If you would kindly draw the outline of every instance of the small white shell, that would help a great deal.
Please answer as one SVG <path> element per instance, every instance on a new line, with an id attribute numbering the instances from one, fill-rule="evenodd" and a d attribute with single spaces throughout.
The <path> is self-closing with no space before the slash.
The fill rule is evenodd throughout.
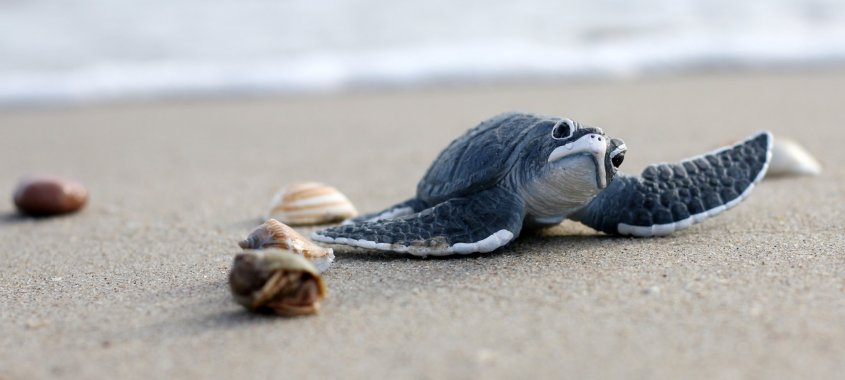
<path id="1" fill-rule="evenodd" d="M 317 245 L 288 226 L 274 219 L 269 219 L 264 223 L 255 228 L 244 241 L 239 242 L 239 246 L 244 249 L 258 250 L 272 248 L 277 248 L 284 249 L 303 256 L 311 261 L 317 268 L 319 272 L 325 271 L 333 261 L 334 257 L 332 248 L 325 248 Z"/>
<path id="2" fill-rule="evenodd" d="M 774 138 L 772 153 L 772 157 L 767 174 L 767 176 L 809 175 L 818 175 L 822 171 L 821 166 L 817 160 L 799 144 L 792 140 L 780 137 Z"/>
<path id="3" fill-rule="evenodd" d="M 357 216 L 358 212 L 346 196 L 333 187 L 320 183 L 311 182 L 293 184 L 279 191 L 272 199 L 269 210 L 264 219 L 275 218 L 289 225 L 309 225 L 339 222 Z"/>

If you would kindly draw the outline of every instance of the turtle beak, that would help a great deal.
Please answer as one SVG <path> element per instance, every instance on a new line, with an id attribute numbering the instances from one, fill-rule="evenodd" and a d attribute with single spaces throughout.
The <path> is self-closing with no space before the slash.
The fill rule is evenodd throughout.
<path id="1" fill-rule="evenodd" d="M 585 154 L 593 157 L 596 168 L 596 181 L 599 189 L 603 189 L 607 187 L 608 180 L 606 174 L 605 159 L 607 148 L 607 138 L 599 133 L 588 133 L 574 141 L 558 147 L 554 149 L 547 159 L 549 163 L 554 162 L 563 158 L 581 154 Z"/>

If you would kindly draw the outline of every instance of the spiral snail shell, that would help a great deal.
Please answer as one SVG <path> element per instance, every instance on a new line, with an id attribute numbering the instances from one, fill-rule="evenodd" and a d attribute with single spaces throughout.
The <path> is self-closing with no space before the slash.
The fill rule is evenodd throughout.
<path id="1" fill-rule="evenodd" d="M 292 252 L 278 249 L 271 249 L 260 251 L 247 250 L 236 255 L 229 277 L 230 288 L 235 301 L 251 311 L 258 312 L 270 312 L 284 316 L 295 316 L 313 314 L 319 312 L 320 302 L 326 297 L 326 288 L 322 279 L 311 262 Z"/>
<path id="2" fill-rule="evenodd" d="M 270 219 L 252 230 L 247 238 L 239 242 L 239 246 L 244 249 L 249 249 L 258 250 L 272 248 L 278 248 L 291 251 L 304 257 L 312 262 L 320 273 L 327 269 L 334 259 L 333 249 L 329 248 L 325 248 L 317 245 L 288 226 L 274 219 Z"/>

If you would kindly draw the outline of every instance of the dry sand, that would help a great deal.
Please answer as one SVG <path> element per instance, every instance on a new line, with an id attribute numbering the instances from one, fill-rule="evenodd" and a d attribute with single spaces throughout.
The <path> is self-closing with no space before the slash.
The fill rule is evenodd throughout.
<path id="1" fill-rule="evenodd" d="M 845 154 L 845 70 L 807 73 L 705 75 L 635 81 L 440 89 L 317 97 L 164 103 L 0 112 L 0 199 L 10 199 L 19 176 L 37 171 L 64 174 L 88 184 L 92 197 L 89 207 L 77 215 L 37 220 L 17 216 L 10 201 L 0 204 L 0 379 L 59 378 L 281 378 L 708 378 L 834 378 L 845 372 Z M 362 210 L 371 211 L 410 196 L 428 164 L 449 141 L 484 118 L 509 109 L 571 116 L 624 139 L 629 147 L 625 171 L 638 172 L 649 162 L 678 160 L 764 128 L 798 140 L 816 154 L 827 172 L 821 177 L 766 180 L 743 205 L 713 220 L 667 238 L 647 239 L 607 237 L 569 221 L 540 235 L 525 236 L 499 253 L 446 259 L 420 259 L 396 254 L 343 251 L 325 277 L 331 293 L 318 317 L 288 319 L 251 315 L 230 300 L 226 276 L 238 240 L 254 227 L 274 192 L 284 183 L 317 179 L 340 187 Z"/>

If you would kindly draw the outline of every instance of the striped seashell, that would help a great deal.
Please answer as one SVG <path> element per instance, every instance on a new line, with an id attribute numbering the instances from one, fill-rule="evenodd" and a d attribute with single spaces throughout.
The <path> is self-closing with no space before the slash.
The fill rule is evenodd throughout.
<path id="1" fill-rule="evenodd" d="M 311 182 L 293 184 L 279 191 L 272 199 L 269 210 L 264 219 L 275 218 L 289 225 L 312 225 L 339 222 L 357 216 L 358 212 L 346 196 L 333 187 L 320 183 Z"/>
<path id="2" fill-rule="evenodd" d="M 288 226 L 274 219 L 270 219 L 254 229 L 245 240 L 239 242 L 239 246 L 246 250 L 250 249 L 255 250 L 278 248 L 290 251 L 303 256 L 311 261 L 317 268 L 319 272 L 325 271 L 333 261 L 334 257 L 332 248 L 325 248 L 317 245 Z"/>

